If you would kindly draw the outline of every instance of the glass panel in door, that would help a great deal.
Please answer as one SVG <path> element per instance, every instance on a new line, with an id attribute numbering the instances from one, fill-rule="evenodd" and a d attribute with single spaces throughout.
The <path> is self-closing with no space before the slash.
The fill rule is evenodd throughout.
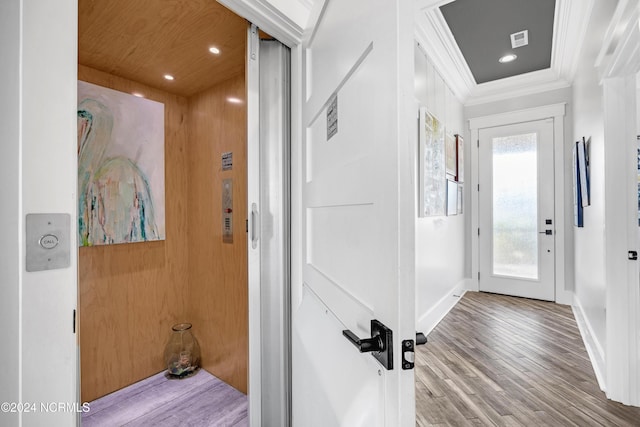
<path id="1" fill-rule="evenodd" d="M 493 174 L 492 178 L 493 210 L 493 226 L 492 230 L 493 252 L 493 275 L 538 280 L 538 196 L 537 133 L 524 134 L 493 138 L 492 145 Z"/>

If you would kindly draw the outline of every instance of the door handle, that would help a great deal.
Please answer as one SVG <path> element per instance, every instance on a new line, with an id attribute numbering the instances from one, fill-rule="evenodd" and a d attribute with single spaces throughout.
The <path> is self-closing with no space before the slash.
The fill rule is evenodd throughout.
<path id="1" fill-rule="evenodd" d="M 257 244 L 259 237 L 259 214 L 257 204 L 253 202 L 251 210 L 251 230 L 250 237 L 253 250 L 257 248 Z"/>
<path id="2" fill-rule="evenodd" d="M 540 231 L 539 234 L 552 235 L 553 235 L 553 230 L 548 229 L 544 231 Z"/>
<path id="3" fill-rule="evenodd" d="M 367 338 L 361 339 L 350 330 L 343 330 L 342 333 L 361 353 L 367 352 L 371 352 L 373 357 L 377 360 L 388 370 L 393 370 L 393 335 L 392 331 L 379 321 L 375 319 L 371 321 L 371 338 Z"/>
<path id="4" fill-rule="evenodd" d="M 384 351 L 385 348 L 385 344 L 382 339 L 379 335 L 374 337 L 370 338 L 361 339 L 355 335 L 352 331 L 348 330 L 343 330 L 343 335 L 355 346 L 356 346 L 361 353 L 366 352 L 375 352 Z"/>

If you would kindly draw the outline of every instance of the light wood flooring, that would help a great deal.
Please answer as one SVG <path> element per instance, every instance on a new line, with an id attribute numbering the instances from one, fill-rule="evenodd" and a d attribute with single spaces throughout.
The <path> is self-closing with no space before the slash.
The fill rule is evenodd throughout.
<path id="1" fill-rule="evenodd" d="M 640 408 L 630 407 L 607 400 L 600 390 L 570 307 L 547 302 L 484 293 L 468 292 L 454 308 L 428 336 L 428 344 L 418 347 L 416 355 L 416 425 L 421 426 L 535 426 L 640 426 Z"/>
<path id="2" fill-rule="evenodd" d="M 160 373 L 111 394 L 90 402 L 90 411 L 82 415 L 82 427 L 151 426 L 157 427 L 164 426 L 168 427 L 185 426 L 193 427 L 226 426 L 244 427 L 249 425 L 247 411 L 247 396 L 205 371 L 201 369 L 196 375 L 182 380 L 165 378 L 164 373 Z"/>

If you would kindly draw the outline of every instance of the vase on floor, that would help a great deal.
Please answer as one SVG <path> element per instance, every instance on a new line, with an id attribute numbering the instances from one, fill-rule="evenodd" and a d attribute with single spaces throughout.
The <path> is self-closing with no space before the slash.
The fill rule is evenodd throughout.
<path id="1" fill-rule="evenodd" d="M 164 358 L 167 369 L 167 375 L 171 378 L 185 378 L 196 373 L 200 366 L 200 348 L 198 343 L 191 330 L 192 326 L 190 323 L 181 323 L 173 326 L 172 331 L 164 352 Z"/>

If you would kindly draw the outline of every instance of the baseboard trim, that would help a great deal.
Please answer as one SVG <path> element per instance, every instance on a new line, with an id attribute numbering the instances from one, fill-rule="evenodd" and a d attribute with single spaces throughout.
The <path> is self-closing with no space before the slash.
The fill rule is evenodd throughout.
<path id="1" fill-rule="evenodd" d="M 605 375 L 606 369 L 604 351 L 601 344 L 594 333 L 590 323 L 578 298 L 574 296 L 574 303 L 572 306 L 572 310 L 586 349 L 596 376 L 600 389 L 604 392 L 606 392 L 606 386 Z"/>
<path id="2" fill-rule="evenodd" d="M 466 292 L 466 280 L 463 280 L 450 290 L 447 295 L 439 300 L 433 307 L 418 318 L 417 325 L 417 330 L 424 333 L 426 335 L 428 335 L 459 301 Z"/>

